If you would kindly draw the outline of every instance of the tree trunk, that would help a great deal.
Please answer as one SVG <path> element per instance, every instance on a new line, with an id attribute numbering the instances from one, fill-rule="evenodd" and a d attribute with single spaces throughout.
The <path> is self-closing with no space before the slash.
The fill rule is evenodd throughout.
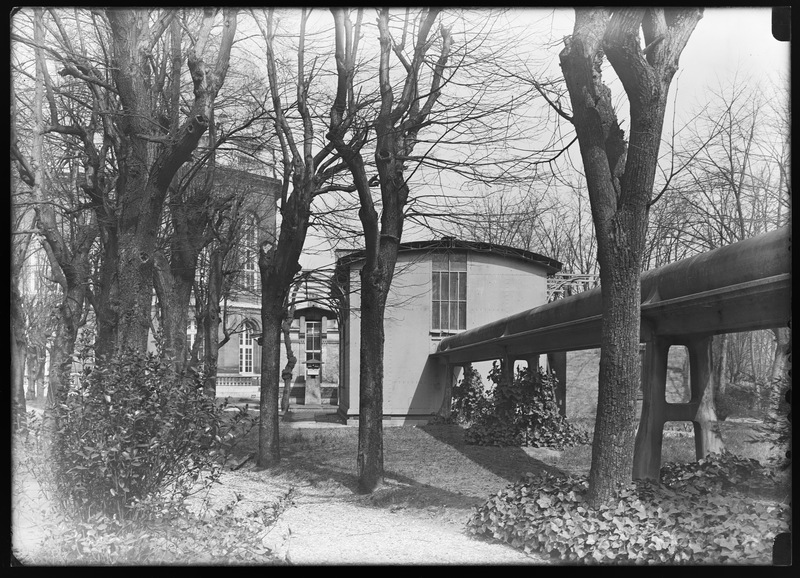
<path id="1" fill-rule="evenodd" d="M 281 327 L 283 315 L 282 307 L 276 307 L 271 303 L 266 303 L 267 299 L 262 299 L 262 346 L 259 437 L 259 447 L 257 461 L 257 466 L 262 468 L 277 465 L 281 457 L 279 438 L 279 402 L 280 370 Z"/>
<path id="2" fill-rule="evenodd" d="M 262 284 L 262 345 L 259 444 L 257 463 L 258 467 L 269 467 L 277 464 L 280 459 L 279 422 L 280 357 L 282 326 L 286 313 L 285 307 L 292 281 L 301 268 L 299 262 L 308 229 L 311 202 L 315 185 L 312 168 L 307 167 L 306 182 L 296 182 L 294 190 L 281 208 L 282 220 L 277 245 L 262 244 L 259 254 L 259 268 Z"/>
<path id="3" fill-rule="evenodd" d="M 188 360 L 187 333 L 192 290 L 196 268 L 196 255 L 187 262 L 182 259 L 173 257 L 172 263 L 167 263 L 162 253 L 156 252 L 155 285 L 161 308 L 161 314 L 160 325 L 162 332 L 163 353 L 172 361 L 174 369 L 179 372 L 186 368 Z"/>
<path id="4" fill-rule="evenodd" d="M 613 10 L 577 9 L 573 34 L 566 38 L 560 59 L 573 110 L 572 119 L 580 146 L 597 239 L 602 291 L 603 317 L 597 415 L 589 481 L 589 502 L 595 506 L 611 501 L 618 486 L 631 482 L 632 474 L 637 392 L 639 385 L 640 274 L 645 242 L 649 205 L 651 200 L 669 86 L 677 67 L 677 60 L 703 11 L 694 9 L 683 9 L 666 14 L 659 8 L 620 8 Z M 611 92 L 602 79 L 602 64 L 604 55 L 612 65 L 624 88 L 630 104 L 630 142 L 626 143 L 615 112 Z M 642 50 L 642 39 L 648 47 Z"/>
<path id="5" fill-rule="evenodd" d="M 281 326 L 284 345 L 287 355 L 287 362 L 281 374 L 284 385 L 283 394 L 281 400 L 281 409 L 284 413 L 288 411 L 290 406 L 291 393 L 293 370 L 297 362 L 297 358 L 292 351 L 290 331 L 293 318 L 294 307 L 291 307 L 287 315 L 285 316 Z"/>
<path id="6" fill-rule="evenodd" d="M 94 347 L 94 355 L 97 362 L 113 354 L 117 342 L 118 320 L 118 288 L 116 277 L 118 252 L 117 247 L 117 239 L 115 227 L 107 224 L 102 234 L 102 251 L 99 269 L 99 281 L 94 294 L 94 309 L 96 324 L 96 331 Z"/>
<path id="7" fill-rule="evenodd" d="M 173 130 L 163 144 L 155 146 L 144 137 L 159 123 L 155 122 L 148 71 L 147 38 L 151 32 L 148 21 L 134 10 L 114 9 L 105 11 L 110 25 L 113 56 L 117 64 L 113 71 L 123 113 L 119 121 L 122 153 L 116 191 L 119 200 L 117 281 L 119 307 L 117 351 L 131 350 L 146 351 L 150 324 L 156 239 L 168 186 L 181 166 L 188 161 L 208 127 L 216 96 L 225 79 L 236 28 L 237 8 L 226 8 L 223 17 L 223 32 L 215 67 L 211 70 L 202 59 L 206 35 L 213 19 L 213 11 L 206 12 L 199 37 L 187 59 L 194 89 L 194 97 L 189 115 L 177 130 Z"/>
<path id="8" fill-rule="evenodd" d="M 695 437 L 696 456 L 698 460 L 704 458 L 711 453 L 724 453 L 725 448 L 717 418 L 715 402 L 716 378 L 713 368 L 713 339 L 711 337 L 698 340 L 692 344 L 691 355 L 695 358 L 694 371 L 691 377 L 692 401 L 699 401 L 699 405 L 693 421 Z"/>
<path id="9" fill-rule="evenodd" d="M 714 363 L 715 381 L 718 385 L 717 391 L 719 395 L 724 395 L 726 391 L 728 383 L 727 370 L 728 338 L 728 334 L 722 334 L 714 337 Z"/>
<path id="10" fill-rule="evenodd" d="M 641 374 L 639 359 L 640 288 L 638 268 L 634 265 L 620 266 L 625 259 L 617 259 L 607 262 L 607 268 L 613 268 L 614 273 L 611 279 L 602 278 L 603 315 L 597 413 L 589 478 L 590 494 L 595 503 L 602 503 L 612 496 L 619 486 L 630 481 L 633 469 L 633 450 L 635 439 L 636 400 Z"/>
<path id="11" fill-rule="evenodd" d="M 376 270 L 368 270 L 365 266 L 361 271 L 361 337 L 359 391 L 360 395 L 359 416 L 359 435 L 357 461 L 359 491 L 363 493 L 372 493 L 383 483 L 384 472 L 382 427 L 383 419 L 383 377 L 384 355 L 384 313 L 386 298 L 385 282 L 379 266 Z"/>
<path id="12" fill-rule="evenodd" d="M 791 330 L 787 327 L 782 327 L 773 330 L 776 339 L 774 355 L 770 373 L 770 382 L 773 387 L 781 387 L 786 375 L 786 368 L 789 360 L 791 339 Z"/>
<path id="13" fill-rule="evenodd" d="M 78 286 L 69 288 L 65 293 L 63 301 L 58 307 L 58 314 L 55 335 L 51 352 L 46 407 L 45 412 L 50 413 L 56 407 L 58 393 L 62 387 L 68 387 L 71 382 L 72 356 L 74 352 L 85 300 L 85 284 L 79 284 Z"/>
<path id="14" fill-rule="evenodd" d="M 27 425 L 26 415 L 27 411 L 24 378 L 24 373 L 28 349 L 25 337 L 25 313 L 22 307 L 22 301 L 18 286 L 18 276 L 12 274 L 11 283 L 11 342 L 12 348 L 11 371 L 12 406 L 12 426 L 14 430 L 25 430 Z"/>
<path id="15" fill-rule="evenodd" d="M 214 247 L 209 256 L 209 273 L 205 300 L 201 317 L 201 325 L 203 337 L 203 360 L 205 376 L 204 392 L 214 400 L 216 396 L 216 385 L 219 345 L 219 329 L 221 321 L 220 312 L 220 303 L 222 298 L 223 274 L 223 266 L 227 247 Z"/>

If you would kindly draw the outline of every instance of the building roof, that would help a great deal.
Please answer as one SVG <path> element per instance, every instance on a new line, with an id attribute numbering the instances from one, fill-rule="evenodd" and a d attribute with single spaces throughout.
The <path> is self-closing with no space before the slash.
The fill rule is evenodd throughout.
<path id="1" fill-rule="evenodd" d="M 547 270 L 548 275 L 560 272 L 563 264 L 556 260 L 531 251 L 487 242 L 467 241 L 446 236 L 436 240 L 416 241 L 400 243 L 399 253 L 418 252 L 446 252 L 456 250 L 467 251 L 479 253 L 488 253 L 542 266 Z M 337 255 L 336 269 L 340 270 L 364 259 L 364 250 L 338 250 Z"/>

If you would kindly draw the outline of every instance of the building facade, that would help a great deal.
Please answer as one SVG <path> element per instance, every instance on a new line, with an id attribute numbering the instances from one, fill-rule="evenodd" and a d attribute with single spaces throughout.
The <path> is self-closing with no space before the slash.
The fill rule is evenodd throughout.
<path id="1" fill-rule="evenodd" d="M 401 244 L 384 320 L 385 340 L 383 397 L 385 418 L 409 421 L 426 421 L 439 412 L 445 399 L 443 365 L 429 357 L 445 337 L 548 302 L 547 278 L 561 269 L 560 262 L 535 253 L 487 243 L 467 242 L 446 238 L 439 240 Z M 337 253 L 337 280 L 342 292 L 342 318 L 340 352 L 339 414 L 345 420 L 357 419 L 359 408 L 360 310 L 360 270 L 364 264 L 363 251 Z M 489 372 L 490 365 L 476 367 L 482 376 Z"/>

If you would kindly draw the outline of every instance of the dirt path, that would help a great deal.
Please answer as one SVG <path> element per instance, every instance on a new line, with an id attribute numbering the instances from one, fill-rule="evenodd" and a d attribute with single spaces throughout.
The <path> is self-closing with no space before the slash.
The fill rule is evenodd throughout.
<path id="1" fill-rule="evenodd" d="M 527 565 L 548 563 L 535 555 L 529 556 L 504 544 L 470 536 L 465 526 L 471 510 L 467 507 L 430 506 L 426 508 L 413 507 L 401 504 L 389 505 L 393 496 L 405 491 L 399 484 L 389 484 L 370 496 L 353 495 L 351 490 L 337 483 L 328 481 L 316 484 L 294 485 L 285 479 L 260 472 L 252 471 L 226 475 L 224 487 L 245 496 L 251 495 L 256 486 L 275 500 L 292 492 L 276 524 L 262 542 L 292 565 Z"/>

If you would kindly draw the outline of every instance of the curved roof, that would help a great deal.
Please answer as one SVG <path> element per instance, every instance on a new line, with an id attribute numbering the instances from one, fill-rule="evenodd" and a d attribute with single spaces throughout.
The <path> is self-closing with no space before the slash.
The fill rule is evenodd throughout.
<path id="1" fill-rule="evenodd" d="M 487 242 L 467 241 L 446 236 L 436 240 L 404 242 L 400 244 L 399 252 L 403 253 L 419 251 L 424 252 L 445 252 L 455 250 L 462 250 L 480 253 L 488 253 L 536 264 L 545 268 L 548 274 L 558 273 L 564 264 L 556 260 L 531 251 Z M 364 250 L 354 250 L 343 255 L 337 259 L 337 268 L 347 266 L 364 258 Z"/>

